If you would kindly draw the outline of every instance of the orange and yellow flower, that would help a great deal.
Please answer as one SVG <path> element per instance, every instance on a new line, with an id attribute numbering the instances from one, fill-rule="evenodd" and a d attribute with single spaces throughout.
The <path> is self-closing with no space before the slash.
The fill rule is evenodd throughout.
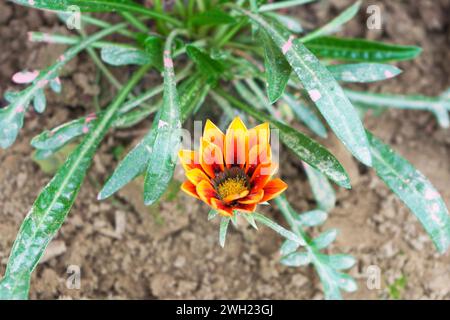
<path id="1" fill-rule="evenodd" d="M 273 163 L 270 142 L 270 128 L 267 122 L 248 130 L 240 118 L 236 117 L 229 126 L 225 134 L 209 120 L 207 120 L 200 142 L 200 148 L 199 152 L 191 150 L 180 150 L 179 155 L 181 162 L 186 174 L 187 180 L 182 184 L 181 189 L 188 194 L 203 201 L 224 216 L 233 216 L 235 210 L 246 212 L 254 212 L 257 204 L 265 202 L 274 198 L 280 194 L 287 188 L 287 184 L 278 178 L 272 178 L 278 168 L 277 164 Z"/>

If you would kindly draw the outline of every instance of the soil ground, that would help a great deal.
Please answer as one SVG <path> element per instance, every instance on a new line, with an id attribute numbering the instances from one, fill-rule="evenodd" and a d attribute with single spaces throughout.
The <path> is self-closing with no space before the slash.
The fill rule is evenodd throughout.
<path id="1" fill-rule="evenodd" d="M 319 280 L 312 268 L 287 268 L 278 263 L 278 250 L 282 239 L 263 227 L 257 232 L 243 226 L 229 233 L 225 250 L 218 245 L 218 223 L 206 221 L 207 208 L 198 202 L 176 191 L 180 183 L 175 182 L 165 200 L 152 207 L 143 206 L 141 197 L 142 187 L 139 181 L 132 183 L 111 200 L 98 202 L 96 196 L 101 185 L 118 163 L 113 151 L 115 145 L 131 146 L 143 135 L 151 122 L 147 121 L 134 129 L 108 136 L 95 159 L 93 167 L 66 222 L 48 249 L 44 261 L 40 263 L 32 278 L 31 299 L 127 298 L 162 299 L 174 298 L 197 299 L 319 299 L 323 297 Z M 439 256 L 420 225 L 409 211 L 385 186 L 372 171 L 360 167 L 335 138 L 323 141 L 342 162 L 352 178 L 353 190 L 337 189 L 338 204 L 323 228 L 336 227 L 340 232 L 336 243 L 330 248 L 331 252 L 349 252 L 357 258 L 358 264 L 349 272 L 358 279 L 359 291 L 344 296 L 349 299 L 450 299 L 450 254 Z M 373 92 L 437 95 L 450 86 L 450 1 L 365 1 L 358 18 L 348 23 L 340 34 L 421 46 L 425 51 L 414 61 L 397 63 L 404 73 L 394 79 L 365 87 Z M 0 273 L 3 274 L 11 246 L 21 222 L 41 189 L 50 179 L 31 158 L 30 139 L 44 128 L 50 128 L 93 110 L 94 96 L 101 92 L 101 102 L 115 93 L 104 84 L 96 82 L 96 67 L 84 52 L 67 66 L 62 79 L 64 88 L 61 95 L 50 94 L 47 110 L 43 117 L 31 112 L 15 145 L 6 151 L 0 149 Z M 450 207 L 450 131 L 439 128 L 433 116 L 427 112 L 396 110 L 388 110 L 380 116 L 368 115 L 365 120 L 366 126 L 410 161 L 430 179 Z M 0 94 L 14 87 L 10 77 L 19 70 L 41 68 L 50 65 L 63 50 L 62 46 L 38 44 L 27 42 L 27 31 L 54 31 L 69 33 L 52 14 L 27 9 L 1 1 L 0 6 Z M 285 150 L 281 175 L 289 184 L 286 194 L 299 211 L 313 209 L 314 201 L 299 161 Z M 322 1 L 290 12 L 302 20 L 306 28 L 320 25 L 348 5 L 351 1 Z M 379 5 L 382 13 L 383 25 L 381 30 L 369 30 L 365 27 L 366 7 L 371 4 Z M 381 272 L 381 289 L 369 290 L 366 284 L 367 267 L 377 265 Z M 69 265 L 81 266 L 81 288 L 77 290 L 66 288 Z M 127 75 L 123 68 L 113 70 L 124 81 Z M 278 220 L 279 214 L 274 210 L 266 212 Z M 183 176 L 179 170 L 175 176 L 179 179 Z M 147 78 L 143 88 L 153 80 Z"/>

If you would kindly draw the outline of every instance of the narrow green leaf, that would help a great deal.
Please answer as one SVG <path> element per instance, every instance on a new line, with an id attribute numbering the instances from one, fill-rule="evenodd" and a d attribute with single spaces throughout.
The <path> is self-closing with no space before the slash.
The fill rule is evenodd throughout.
<path id="1" fill-rule="evenodd" d="M 215 8 L 200 13 L 195 15 L 190 19 L 190 23 L 195 26 L 216 25 L 228 24 L 232 24 L 237 23 L 235 19 L 227 13 L 219 9 Z"/>
<path id="2" fill-rule="evenodd" d="M 327 36 L 323 36 L 307 42 L 305 45 L 312 53 L 322 58 L 332 59 L 345 61 L 366 62 L 387 62 L 407 60 L 413 59 L 420 54 L 422 50 L 420 47 L 412 46 L 404 46 L 354 38 L 343 38 Z"/>
<path id="3" fill-rule="evenodd" d="M 114 101 L 108 108 L 105 114 L 92 131 L 69 157 L 53 178 L 41 192 L 23 222 L 13 246 L 8 263 L 4 278 L 0 281 L 0 299 L 26 299 L 28 294 L 30 277 L 50 241 L 60 228 L 72 206 L 97 148 L 106 134 L 119 107 L 133 88 L 149 68 L 144 66 L 138 71 L 120 92 Z"/>
<path id="4" fill-rule="evenodd" d="M 369 140 L 371 144 L 371 149 L 374 159 L 374 168 L 377 174 L 386 184 L 410 209 L 420 222 L 431 238 L 437 249 L 440 253 L 444 253 L 450 245 L 450 220 L 448 211 L 441 196 L 424 175 L 415 168 L 406 160 L 397 154 L 388 146 L 368 132 Z"/>
<path id="5" fill-rule="evenodd" d="M 327 247 L 333 242 L 334 242 L 337 236 L 337 230 L 335 229 L 331 229 L 324 232 L 314 239 L 311 245 L 315 247 L 315 248 L 319 250 L 323 249 Z"/>
<path id="6" fill-rule="evenodd" d="M 306 162 L 333 181 L 344 188 L 350 188 L 350 182 L 347 174 L 342 166 L 339 162 L 328 150 L 318 143 L 294 129 L 253 108 L 250 106 L 246 105 L 231 95 L 220 89 L 216 89 L 219 94 L 230 102 L 236 107 L 258 120 L 262 122 L 268 121 L 273 129 L 278 129 L 281 141 L 301 159 Z"/>
<path id="7" fill-rule="evenodd" d="M 319 136 L 323 138 L 327 138 L 327 130 L 318 116 L 304 104 L 290 94 L 285 92 L 283 99 L 293 111 L 297 118 L 301 121 L 313 132 Z"/>
<path id="8" fill-rule="evenodd" d="M 330 73 L 310 51 L 300 41 L 294 41 L 294 37 L 283 32 L 283 30 L 279 30 L 259 16 L 251 13 L 245 10 L 239 10 L 249 17 L 263 28 L 270 36 L 283 53 L 304 87 L 307 91 L 311 99 L 316 105 L 336 135 L 352 153 L 355 157 L 368 166 L 371 166 L 371 156 L 364 128 L 358 114 L 350 102 L 337 82 Z"/>
<path id="9" fill-rule="evenodd" d="M 265 4 L 260 6 L 258 11 L 260 12 L 264 12 L 277 10 L 305 4 L 315 1 L 316 0 L 289 0 L 285 1 L 281 1 L 272 3 Z"/>
<path id="10" fill-rule="evenodd" d="M 45 111 L 46 105 L 46 99 L 45 94 L 43 89 L 40 89 L 36 91 L 33 101 L 33 106 L 36 112 L 41 113 L 42 113 Z"/>
<path id="11" fill-rule="evenodd" d="M 300 33 L 304 31 L 297 17 L 291 17 L 283 14 L 279 14 L 272 12 L 266 13 L 266 15 L 276 20 L 281 24 L 287 29 L 294 33 Z"/>
<path id="12" fill-rule="evenodd" d="M 160 37 L 153 35 L 148 35 L 150 36 L 145 36 L 145 38 L 141 40 L 139 37 L 137 41 L 141 41 L 142 44 L 145 49 L 145 52 L 152 63 L 158 70 L 163 71 L 163 47 L 164 45 L 162 40 Z"/>
<path id="13" fill-rule="evenodd" d="M 258 229 L 257 225 L 256 224 L 255 220 L 252 214 L 246 213 L 244 212 L 241 214 L 246 220 L 254 229 Z"/>
<path id="14" fill-rule="evenodd" d="M 218 212 L 216 210 L 212 209 L 211 209 L 208 214 L 208 221 L 213 220 L 217 215 L 218 217 Z"/>
<path id="15" fill-rule="evenodd" d="M 62 89 L 62 87 L 61 82 L 59 77 L 53 78 L 55 79 L 50 80 L 50 88 L 56 93 L 60 93 Z"/>
<path id="16" fill-rule="evenodd" d="M 263 224 L 276 232 L 282 236 L 287 239 L 295 242 L 302 246 L 306 244 L 305 243 L 303 239 L 298 236 L 294 233 L 286 229 L 265 216 L 261 214 L 257 213 L 253 213 L 254 219 L 259 222 Z"/>
<path id="17" fill-rule="evenodd" d="M 11 0 L 15 3 L 22 5 L 39 9 L 70 12 L 70 6 L 76 6 L 83 12 L 113 12 L 117 11 L 122 12 L 124 11 L 143 15 L 158 19 L 164 20 L 171 23 L 176 26 L 181 26 L 181 23 L 175 18 L 161 12 L 156 12 L 145 7 L 130 0 L 53 0 Z"/>
<path id="18" fill-rule="evenodd" d="M 377 63 L 359 63 L 355 64 L 344 64 L 332 65 L 327 67 L 337 81 L 366 83 L 389 79 L 396 76 L 402 72 L 399 68 L 395 67 L 395 66 Z"/>
<path id="19" fill-rule="evenodd" d="M 327 179 L 319 172 L 305 163 L 303 163 L 304 168 L 306 173 L 315 198 L 318 208 L 326 212 L 328 212 L 335 207 L 336 199 L 335 193 L 333 188 Z"/>
<path id="20" fill-rule="evenodd" d="M 345 10 L 340 14 L 325 25 L 314 31 L 301 38 L 300 41 L 305 43 L 321 36 L 329 34 L 335 32 L 344 24 L 350 20 L 356 15 L 359 10 L 362 1 L 357 1 L 352 5 Z"/>
<path id="21" fill-rule="evenodd" d="M 206 76 L 214 82 L 224 73 L 225 69 L 224 65 L 219 61 L 210 57 L 210 55 L 202 51 L 196 47 L 192 45 L 188 45 L 186 48 L 186 52 L 188 55 L 194 62 L 198 67 L 199 70 Z"/>
<path id="22" fill-rule="evenodd" d="M 286 266 L 295 267 L 304 266 L 310 263 L 311 261 L 310 255 L 306 252 L 295 252 L 282 257 L 280 261 L 280 263 Z"/>
<path id="23" fill-rule="evenodd" d="M 114 66 L 133 65 L 141 65 L 150 64 L 151 60 L 148 54 L 143 51 L 136 48 L 132 48 L 116 46 L 108 46 L 101 49 L 101 58 L 104 62 Z"/>
<path id="24" fill-rule="evenodd" d="M 439 123 L 443 128 L 447 128 L 450 126 L 448 112 L 450 109 L 450 101 L 441 96 L 437 97 L 432 97 L 416 95 L 412 95 L 408 96 L 404 95 L 383 94 L 355 91 L 346 89 L 345 94 L 355 103 L 366 106 L 378 108 L 382 106 L 401 109 L 424 110 L 432 112 L 436 117 Z"/>
<path id="25" fill-rule="evenodd" d="M 258 32 L 264 48 L 264 57 L 265 73 L 267 84 L 267 93 L 270 103 L 275 103 L 280 98 L 284 91 L 292 70 L 291 67 L 284 57 L 282 53 L 269 36 L 264 31 Z"/>
<path id="26" fill-rule="evenodd" d="M 229 223 L 231 219 L 227 217 L 222 217 L 221 220 L 220 224 L 219 237 L 219 243 L 222 248 L 223 248 L 225 244 L 228 227 Z"/>

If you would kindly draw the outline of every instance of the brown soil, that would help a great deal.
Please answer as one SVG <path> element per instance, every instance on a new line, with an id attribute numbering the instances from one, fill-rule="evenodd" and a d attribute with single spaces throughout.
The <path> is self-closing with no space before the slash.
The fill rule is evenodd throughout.
<path id="1" fill-rule="evenodd" d="M 225 250 L 218 245 L 218 222 L 206 222 L 207 208 L 196 201 L 181 194 L 169 194 L 164 201 L 154 207 L 144 207 L 141 198 L 142 187 L 139 181 L 133 182 L 112 200 L 99 202 L 95 199 L 98 190 L 117 163 L 111 152 L 115 144 L 132 145 L 146 130 L 148 122 L 125 134 L 108 136 L 99 153 L 68 219 L 48 249 L 43 263 L 39 264 L 32 280 L 31 295 L 32 299 L 79 298 L 199 298 L 248 299 L 252 298 L 295 299 L 322 298 L 320 283 L 312 268 L 287 268 L 278 263 L 281 238 L 265 228 L 255 231 L 243 226 L 230 232 Z M 400 291 L 400 298 L 450 298 L 450 258 L 448 253 L 439 257 L 417 220 L 370 170 L 362 169 L 334 138 L 323 142 L 339 157 L 351 176 L 354 190 L 337 189 L 338 202 L 325 226 L 340 229 L 340 235 L 330 251 L 352 253 L 360 263 L 349 272 L 358 279 L 360 291 L 345 296 L 351 299 L 390 299 L 389 286 L 402 277 L 406 278 L 406 287 Z M 420 45 L 424 50 L 423 54 L 413 61 L 398 64 L 405 72 L 397 78 L 370 86 L 370 91 L 437 95 L 450 85 L 450 54 L 449 19 L 450 1 L 412 1 L 366 1 L 357 19 L 348 23 L 342 34 L 389 41 L 395 43 Z M 113 93 L 101 83 L 97 85 L 95 66 L 83 53 L 66 67 L 63 79 L 64 90 L 61 95 L 50 95 L 48 107 L 44 117 L 31 113 L 27 117 L 25 127 L 13 148 L 0 152 L 0 273 L 3 274 L 11 246 L 21 222 L 40 190 L 51 179 L 32 161 L 29 140 L 43 129 L 52 127 L 93 109 L 93 95 L 101 91 L 106 98 Z M 368 115 L 366 126 L 408 159 L 430 179 L 450 206 L 450 132 L 438 127 L 433 116 L 426 112 L 390 110 L 378 117 Z M 68 33 L 52 14 L 30 10 L 8 3 L 0 2 L 0 37 L 2 44 L 0 55 L 0 94 L 14 87 L 10 80 L 13 73 L 25 68 L 41 68 L 50 64 L 64 48 L 60 46 L 28 43 L 26 31 L 54 31 Z M 287 195 L 299 211 L 313 208 L 313 198 L 298 160 L 285 151 L 281 175 L 290 185 Z M 294 13 L 309 27 L 320 25 L 348 5 L 351 1 L 324 1 L 297 9 Z M 365 7 L 370 4 L 380 5 L 383 17 L 382 31 L 369 31 L 365 26 Z M 366 268 L 376 264 L 381 270 L 382 284 L 380 290 L 369 290 L 366 285 Z M 81 266 L 81 290 L 73 290 L 66 287 L 68 265 Z M 274 209 L 271 213 L 276 219 L 278 215 Z"/>

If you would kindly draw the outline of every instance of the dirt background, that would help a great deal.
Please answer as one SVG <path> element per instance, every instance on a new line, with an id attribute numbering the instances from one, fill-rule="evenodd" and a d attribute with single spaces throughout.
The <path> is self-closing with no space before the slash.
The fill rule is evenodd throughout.
<path id="1" fill-rule="evenodd" d="M 144 134 L 151 122 L 147 121 L 134 129 L 109 135 L 95 159 L 93 167 L 64 226 L 50 245 L 43 261 L 37 268 L 32 279 L 31 299 L 85 298 L 206 299 L 318 299 L 323 298 L 320 282 L 312 268 L 287 268 L 278 263 L 281 238 L 263 227 L 257 232 L 243 226 L 230 232 L 224 250 L 218 244 L 218 221 L 206 222 L 207 207 L 177 192 L 179 183 L 174 183 L 164 201 L 153 207 L 142 206 L 140 181 L 132 183 L 111 200 L 98 202 L 95 195 L 118 161 L 113 154 L 114 145 L 131 146 Z M 342 162 L 352 178 L 353 191 L 337 189 L 338 202 L 324 228 L 334 227 L 340 230 L 337 241 L 329 250 L 334 253 L 347 252 L 357 257 L 358 263 L 350 272 L 358 281 L 359 291 L 344 296 L 349 299 L 450 299 L 450 254 L 439 256 L 416 219 L 371 171 L 360 167 L 333 137 L 324 142 Z M 437 95 L 450 85 L 450 27 L 449 23 L 450 1 L 412 1 L 365 1 L 358 17 L 347 24 L 340 34 L 421 46 L 424 50 L 421 56 L 413 61 L 397 63 L 404 73 L 394 79 L 369 86 L 371 91 L 432 95 Z M 100 94 L 102 101 L 114 94 L 113 90 L 96 80 L 96 67 L 84 52 L 66 67 L 62 77 L 63 91 L 61 95 L 49 94 L 49 102 L 44 117 L 31 112 L 26 117 L 25 128 L 12 148 L 0 151 L 0 273 L 3 274 L 11 246 L 21 222 L 41 189 L 50 179 L 31 158 L 30 139 L 44 128 L 48 129 L 92 110 L 95 95 Z M 433 116 L 427 112 L 390 110 L 379 116 L 366 116 L 366 126 L 408 159 L 430 179 L 450 206 L 450 132 L 438 127 Z M 8 89 L 19 89 L 10 80 L 13 73 L 26 68 L 42 68 L 51 64 L 63 50 L 64 46 L 36 44 L 27 41 L 27 31 L 54 31 L 70 34 L 52 14 L 27 9 L 1 1 L 0 6 L 0 95 Z M 286 195 L 300 211 L 314 208 L 313 198 L 298 159 L 284 151 L 281 175 L 290 185 Z M 293 11 L 307 28 L 320 25 L 348 5 L 350 1 L 322 1 Z M 381 8 L 383 23 L 382 30 L 368 30 L 365 26 L 365 9 L 372 3 Z M 77 290 L 66 288 L 67 269 L 69 265 L 81 266 L 81 289 Z M 372 264 L 381 269 L 381 289 L 369 290 L 366 285 L 367 268 Z M 127 76 L 127 69 L 114 69 L 115 74 L 124 81 Z M 268 213 L 277 219 L 280 215 L 273 211 Z M 150 76 L 142 86 L 151 84 Z M 179 168 L 176 175 L 179 180 L 182 176 Z"/>

